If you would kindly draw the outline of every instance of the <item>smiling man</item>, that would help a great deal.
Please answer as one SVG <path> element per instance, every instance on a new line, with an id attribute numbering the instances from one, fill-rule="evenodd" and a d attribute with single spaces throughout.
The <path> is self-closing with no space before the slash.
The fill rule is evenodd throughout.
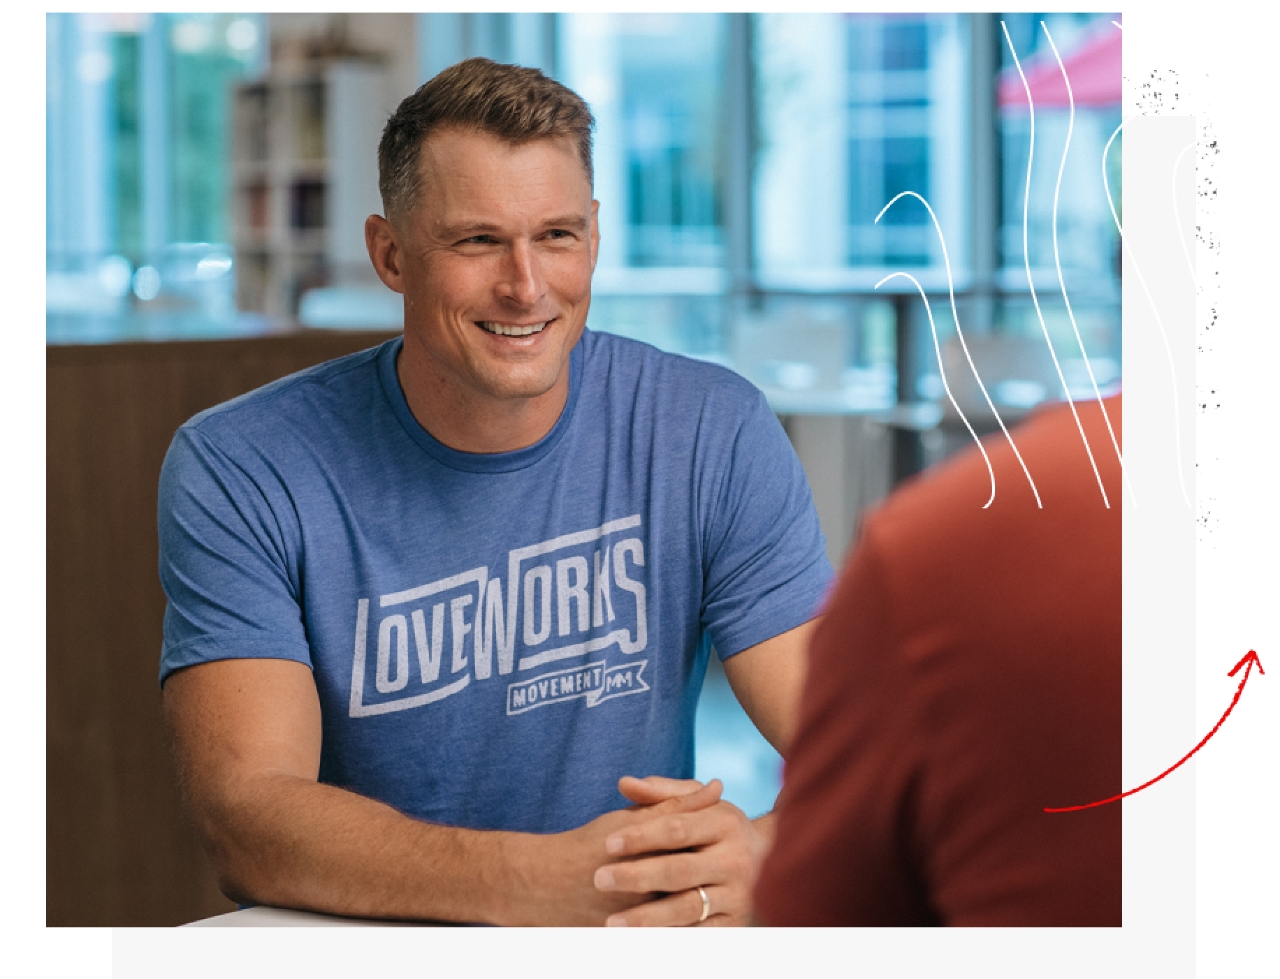
<path id="1" fill-rule="evenodd" d="M 160 675 L 186 796 L 225 893 L 238 900 L 364 916 L 521 924 L 737 924 L 749 919 L 751 885 L 771 839 L 771 816 L 753 821 L 693 776 L 693 715 L 712 645 L 744 709 L 784 755 L 794 726 L 807 638 L 831 572 L 802 470 L 760 392 L 732 373 L 585 328 L 599 239 L 591 166 L 591 114 L 579 97 L 537 71 L 473 59 L 446 70 L 403 102 L 387 124 L 378 156 L 385 215 L 367 219 L 367 248 L 381 281 L 404 297 L 404 338 L 293 376 L 192 418 L 175 437 L 161 479 L 161 576 L 169 599 Z"/>

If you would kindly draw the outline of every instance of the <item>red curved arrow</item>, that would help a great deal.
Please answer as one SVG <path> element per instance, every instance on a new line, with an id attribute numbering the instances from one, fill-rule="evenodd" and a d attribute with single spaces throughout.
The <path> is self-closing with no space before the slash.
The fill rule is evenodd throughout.
<path id="1" fill-rule="evenodd" d="M 1044 808 L 1047 813 L 1076 811 L 1096 807 L 1122 799 L 1146 788 L 1168 775 L 1182 765 L 1207 743 L 1210 738 L 1217 732 L 1236 705 L 1239 700 L 1253 666 L 1257 666 L 1261 675 L 1266 673 L 1255 651 L 1250 650 L 1227 675 L 1232 677 L 1244 666 L 1245 671 L 1231 704 L 1210 732 L 1188 753 L 1171 767 L 1154 778 L 1136 788 L 1112 797 L 1084 805 L 1059 808 Z"/>

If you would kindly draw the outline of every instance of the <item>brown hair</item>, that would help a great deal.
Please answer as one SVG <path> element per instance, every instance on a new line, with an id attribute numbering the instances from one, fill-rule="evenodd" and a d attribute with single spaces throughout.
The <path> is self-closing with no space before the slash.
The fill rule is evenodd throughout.
<path id="1" fill-rule="evenodd" d="M 418 168 L 422 143 L 434 132 L 448 127 L 476 130 L 516 144 L 547 138 L 568 138 L 574 140 L 589 183 L 593 181 L 592 150 L 593 116 L 583 98 L 536 69 L 498 63 L 476 56 L 445 69 L 402 101 L 387 123 L 378 148 L 379 188 L 387 217 L 408 213 L 417 205 L 420 193 Z"/>

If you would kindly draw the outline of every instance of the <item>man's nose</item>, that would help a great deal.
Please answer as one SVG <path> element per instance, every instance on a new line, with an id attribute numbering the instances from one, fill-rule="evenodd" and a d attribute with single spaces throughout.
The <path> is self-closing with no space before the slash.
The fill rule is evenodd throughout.
<path id="1" fill-rule="evenodd" d="M 508 254 L 501 290 L 503 295 L 522 307 L 532 307 L 541 297 L 544 291 L 544 284 L 540 264 L 529 243 L 516 241 L 513 245 Z"/>

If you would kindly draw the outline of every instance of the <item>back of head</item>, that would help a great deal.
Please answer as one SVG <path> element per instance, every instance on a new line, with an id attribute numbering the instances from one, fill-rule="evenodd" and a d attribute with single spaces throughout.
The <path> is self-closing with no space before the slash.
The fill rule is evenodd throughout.
<path id="1" fill-rule="evenodd" d="M 574 142 L 589 182 L 593 181 L 592 152 L 593 117 L 583 98 L 536 69 L 498 63 L 479 57 L 465 60 L 442 71 L 401 102 L 387 123 L 378 150 L 379 186 L 386 215 L 390 219 L 409 213 L 418 204 L 420 189 L 418 166 L 422 144 L 432 133 L 449 128 L 484 133 L 515 144 L 550 138 L 566 138 Z"/>

